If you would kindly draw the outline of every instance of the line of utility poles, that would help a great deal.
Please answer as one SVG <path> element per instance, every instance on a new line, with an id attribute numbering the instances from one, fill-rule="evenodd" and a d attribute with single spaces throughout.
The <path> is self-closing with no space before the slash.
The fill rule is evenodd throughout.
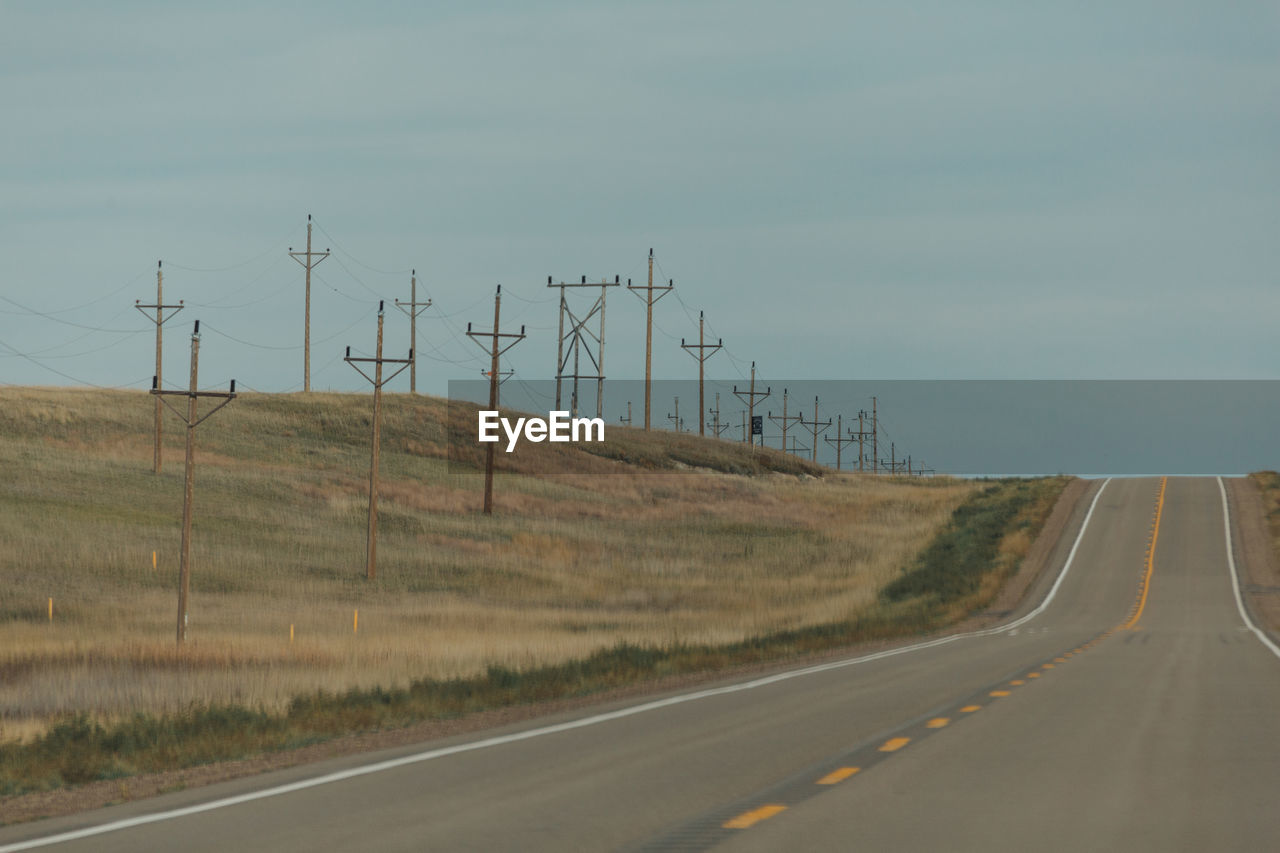
<path id="1" fill-rule="evenodd" d="M 836 471 L 842 470 L 842 449 L 843 445 L 860 440 L 850 431 L 849 436 L 844 435 L 842 423 L 842 414 L 837 416 L 837 426 L 835 439 L 826 436 L 824 439 L 828 444 L 835 446 L 836 450 Z"/>
<path id="2" fill-rule="evenodd" d="M 704 333 L 704 312 L 700 310 L 699 315 L 699 340 L 697 344 L 687 344 L 682 337 L 681 342 L 681 347 L 698 360 L 699 413 L 705 408 L 704 388 L 704 368 L 706 360 L 723 346 L 722 339 L 718 339 L 717 344 L 709 344 L 705 342 Z M 699 416 L 699 436 L 705 436 L 705 419 Z"/>
<path id="3" fill-rule="evenodd" d="M 416 298 L 416 269 L 411 271 L 411 292 L 409 302 L 402 302 L 396 299 L 394 304 L 410 318 L 410 393 L 416 393 L 416 318 L 432 304 L 430 297 L 424 302 L 418 302 Z"/>
<path id="4" fill-rule="evenodd" d="M 162 261 L 158 261 L 156 278 L 157 284 L 155 304 L 141 304 L 139 300 L 135 300 L 135 307 L 155 324 L 156 332 L 156 360 L 154 382 L 157 388 L 162 387 L 162 325 L 184 307 L 182 299 L 176 304 L 165 304 L 163 300 L 163 284 Z M 154 422 L 154 450 L 153 473 L 160 474 L 162 464 L 162 401 L 158 394 L 155 401 Z M 155 310 L 155 317 L 147 313 L 151 308 Z M 170 311 L 168 315 L 163 312 Z"/>
<path id="5" fill-rule="evenodd" d="M 648 266 L 648 285 L 644 287 L 632 285 L 629 278 L 627 288 L 646 302 L 646 333 L 644 430 L 649 431 L 651 426 L 651 396 L 653 304 L 674 289 L 673 279 L 665 286 L 654 286 L 653 281 L 653 268 L 654 264 L 653 249 L 650 247 Z M 646 296 L 640 296 L 640 291 L 644 291 Z"/>
<path id="6" fill-rule="evenodd" d="M 157 396 L 186 426 L 183 513 L 179 573 L 178 608 L 176 640 L 179 647 L 185 642 L 187 634 L 191 563 L 192 512 L 194 476 L 194 436 L 196 427 L 206 420 L 236 397 L 235 380 L 231 379 L 229 392 L 203 392 L 198 390 L 199 320 L 195 320 L 191 342 L 189 390 L 165 390 L 159 387 L 159 376 L 153 377 L 152 394 Z M 198 415 L 198 402 L 201 397 L 218 398 L 223 401 L 202 416 Z M 184 396 L 189 399 L 185 414 L 164 400 L 164 396 Z"/>
<path id="7" fill-rule="evenodd" d="M 307 242 L 305 252 L 296 252 L 289 246 L 289 254 L 305 268 L 304 352 L 304 392 L 310 392 L 310 321 L 311 289 L 311 270 L 330 255 L 328 247 L 322 252 L 312 252 L 312 215 L 308 213 L 307 231 Z"/>
<path id="8" fill-rule="evenodd" d="M 404 359 L 383 358 L 384 303 L 380 301 L 377 319 L 377 332 L 375 357 L 351 357 L 350 346 L 346 348 L 345 360 L 373 385 L 374 405 L 369 490 L 366 561 L 366 579 L 373 580 L 376 576 L 378 476 L 380 451 L 381 405 L 382 388 L 413 363 L 413 351 Z M 400 364 L 399 368 L 389 376 L 383 377 L 383 364 Z M 367 363 L 374 364 L 374 375 L 370 376 L 358 365 Z"/>
<path id="9" fill-rule="evenodd" d="M 484 348 L 481 338 L 488 338 L 491 342 L 488 349 L 491 359 L 489 374 L 490 385 L 489 410 L 497 411 L 499 404 L 499 357 L 525 338 L 525 328 L 522 324 L 520 333 L 501 333 L 500 327 L 501 284 L 496 287 L 493 328 L 491 332 L 472 331 L 472 324 L 468 322 L 467 335 Z M 486 445 L 485 485 L 483 511 L 486 515 L 491 515 L 493 510 L 493 485 L 496 443 L 491 442 Z M 504 339 L 512 339 L 509 343 L 503 344 Z"/>

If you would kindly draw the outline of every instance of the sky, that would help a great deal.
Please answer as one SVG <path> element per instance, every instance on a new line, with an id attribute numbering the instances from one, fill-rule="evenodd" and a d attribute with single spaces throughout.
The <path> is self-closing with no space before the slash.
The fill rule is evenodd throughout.
<path id="1" fill-rule="evenodd" d="M 755 361 L 761 379 L 1279 379 L 1280 253 L 1280 12 L 1274 3 L 1132 2 L 1049 4 L 1017 2 L 297 3 L 5 3 L 0 8 L 0 384 L 149 387 L 154 370 L 154 326 L 132 306 L 154 301 L 157 261 L 163 261 L 165 299 L 186 305 L 165 327 L 166 386 L 184 382 L 193 320 L 201 319 L 201 386 L 291 392 L 303 383 L 303 269 L 287 253 L 304 247 L 309 213 L 315 248 L 332 250 L 313 270 L 312 388 L 358 391 L 369 387 L 341 355 L 373 353 L 378 299 L 386 300 L 386 356 L 407 354 L 410 325 L 392 301 L 409 299 L 411 269 L 427 307 L 418 322 L 418 390 L 437 394 L 488 366 L 465 327 L 491 328 L 495 285 L 503 285 L 502 329 L 527 332 L 503 362 L 523 381 L 554 376 L 558 295 L 546 280 L 647 280 L 650 247 L 658 280 L 675 288 L 655 305 L 653 375 L 685 380 L 697 367 L 678 342 L 697 338 L 698 311 L 723 347 L 706 368 L 728 382 L 743 382 Z M 632 380 L 644 376 L 644 304 L 619 287 L 608 292 L 605 375 Z"/>

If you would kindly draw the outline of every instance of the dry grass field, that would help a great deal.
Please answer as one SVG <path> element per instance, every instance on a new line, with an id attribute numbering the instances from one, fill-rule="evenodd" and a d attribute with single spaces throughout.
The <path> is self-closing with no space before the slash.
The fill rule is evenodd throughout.
<path id="1" fill-rule="evenodd" d="M 944 479 L 911 482 L 822 472 L 790 457 L 715 440 L 610 428 L 606 457 L 575 447 L 539 445 L 499 469 L 495 516 L 480 514 L 482 477 L 446 459 L 447 405 L 439 398 L 384 396 L 379 576 L 370 583 L 363 574 L 372 398 L 366 395 L 243 395 L 198 429 L 190 641 L 179 651 L 174 641 L 182 487 L 182 425 L 166 415 L 165 471 L 151 473 L 152 398 L 142 393 L 0 387 L 0 740 L 28 739 L 70 713 L 110 722 L 138 711 L 158 713 L 229 703 L 276 713 L 298 694 L 479 674 L 496 665 L 515 670 L 580 658 L 623 641 L 641 645 L 718 644 L 877 611 L 880 590 L 897 577 L 979 485 Z"/>

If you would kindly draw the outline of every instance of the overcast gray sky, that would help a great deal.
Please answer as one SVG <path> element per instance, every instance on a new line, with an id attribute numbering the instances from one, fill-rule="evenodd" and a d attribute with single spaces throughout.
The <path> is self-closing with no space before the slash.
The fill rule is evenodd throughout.
<path id="1" fill-rule="evenodd" d="M 154 300 L 156 259 L 165 260 L 165 298 L 189 304 L 166 329 L 166 379 L 184 378 L 191 319 L 203 320 L 202 385 L 236 378 L 255 390 L 295 390 L 302 382 L 302 269 L 285 254 L 304 245 L 307 213 L 315 215 L 317 247 L 334 251 L 316 270 L 313 298 L 313 386 L 355 390 L 368 387 L 341 359 L 342 349 L 372 350 L 377 297 L 408 299 L 410 268 L 435 303 L 419 323 L 420 389 L 444 394 L 447 379 L 477 376 L 482 355 L 461 330 L 491 324 L 493 285 L 504 285 L 504 325 L 528 324 L 529 338 L 510 353 L 519 377 L 552 376 L 557 312 L 545 278 L 645 278 L 648 248 L 677 291 L 657 304 L 655 375 L 681 379 L 695 368 L 677 339 L 695 336 L 699 308 L 727 348 L 707 368 L 734 381 L 756 360 L 763 378 L 1280 378 L 1280 248 L 1280 13 L 1274 3 L 659 2 L 657 3 L 2 3 L 0 13 L 0 383 L 148 386 L 153 369 L 153 328 L 131 305 Z M 606 374 L 622 379 L 643 376 L 643 308 L 634 296 L 610 293 Z M 408 348 L 407 320 L 387 310 L 388 355 Z"/>

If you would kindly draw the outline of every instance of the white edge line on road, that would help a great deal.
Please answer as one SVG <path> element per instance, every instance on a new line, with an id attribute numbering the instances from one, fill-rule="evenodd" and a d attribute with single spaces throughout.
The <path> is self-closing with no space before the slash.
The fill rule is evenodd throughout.
<path id="1" fill-rule="evenodd" d="M 998 627 L 946 636 L 920 643 L 847 659 L 791 670 L 736 684 L 681 694 L 571 721 L 426 751 L 331 773 L 299 781 L 185 807 L 147 814 L 1 846 L 0 853 L 10 853 L 77 840 L 111 832 L 220 809 L 466 752 L 479 750 L 586 727 L 696 700 L 748 690 L 807 675 L 824 672 L 944 645 L 959 639 L 994 635 L 1021 626 L 1043 612 L 1054 598 L 1071 566 L 1102 492 L 1110 481 L 1108 477 L 1095 495 L 1061 571 L 1045 598 L 1035 609 L 1017 620 Z"/>
<path id="2" fill-rule="evenodd" d="M 1217 479 L 1222 500 L 1227 560 L 1231 577 L 1233 594 L 1237 608 L 1246 627 L 1276 656 L 1280 658 L 1280 648 L 1261 630 L 1254 623 L 1250 617 L 1244 605 L 1240 587 L 1240 582 L 1233 554 L 1233 540 L 1229 513 L 1227 496 L 1223 480 L 1220 475 Z"/>

